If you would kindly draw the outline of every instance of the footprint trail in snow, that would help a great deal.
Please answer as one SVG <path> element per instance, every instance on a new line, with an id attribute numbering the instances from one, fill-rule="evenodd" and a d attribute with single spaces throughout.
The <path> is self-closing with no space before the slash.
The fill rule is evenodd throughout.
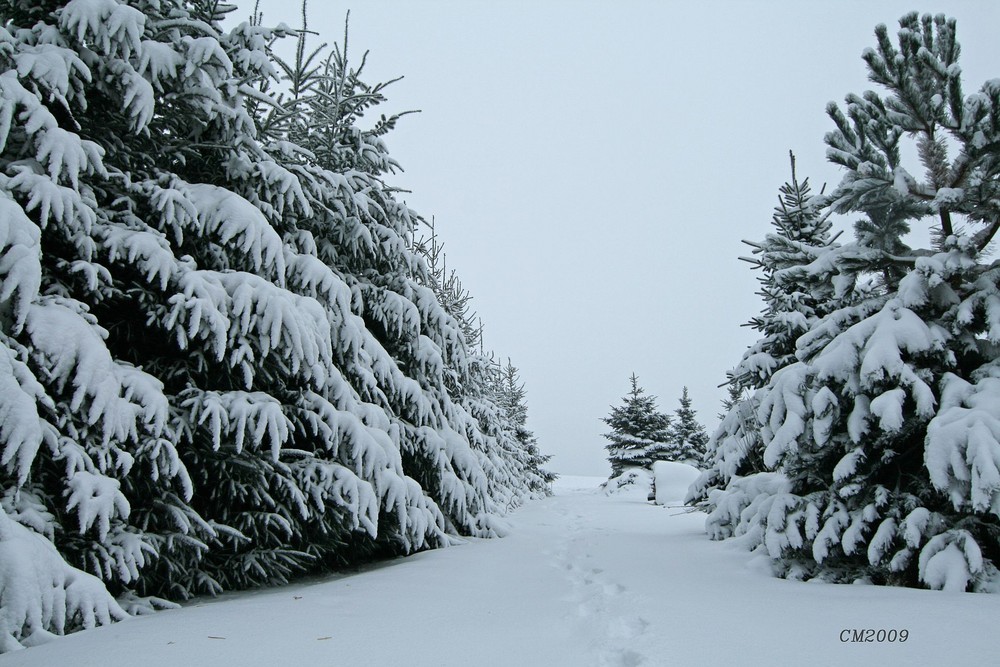
<path id="1" fill-rule="evenodd" d="M 588 523 L 584 515 L 572 509 L 561 508 L 556 511 L 567 518 L 566 533 L 552 558 L 552 565 L 568 579 L 572 589 L 570 601 L 575 604 L 576 632 L 591 648 L 592 664 L 598 667 L 633 667 L 652 663 L 638 648 L 638 640 L 651 625 L 646 619 L 632 611 L 634 597 L 626 586 L 615 579 L 614 569 L 621 564 L 609 563 L 602 567 L 595 563 L 594 543 L 603 537 L 599 528 Z"/>

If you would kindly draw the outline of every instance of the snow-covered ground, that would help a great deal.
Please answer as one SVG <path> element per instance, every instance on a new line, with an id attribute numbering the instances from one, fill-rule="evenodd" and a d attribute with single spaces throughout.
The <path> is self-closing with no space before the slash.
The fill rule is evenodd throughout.
<path id="1" fill-rule="evenodd" d="M 995 664 L 995 624 L 1000 615 L 1000 596 L 790 582 L 772 578 L 733 544 L 709 542 L 703 531 L 704 515 L 646 503 L 642 492 L 608 497 L 596 491 L 597 478 L 566 478 L 557 483 L 556 496 L 530 504 L 514 514 L 512 535 L 499 540 L 472 540 L 462 546 L 419 554 L 349 576 L 202 602 L 70 636 L 39 647 L 0 656 L 2 665 L 156 666 L 200 665 L 453 666 L 812 665 L 890 665 Z M 906 642 L 860 643 L 841 641 L 857 629 L 907 632 Z"/>

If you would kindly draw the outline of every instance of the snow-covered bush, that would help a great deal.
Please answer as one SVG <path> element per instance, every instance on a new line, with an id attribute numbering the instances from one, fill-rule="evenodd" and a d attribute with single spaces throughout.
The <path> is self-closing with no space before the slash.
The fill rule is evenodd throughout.
<path id="1" fill-rule="evenodd" d="M 605 495 L 611 496 L 615 495 L 625 497 L 647 500 L 653 488 L 653 476 L 650 470 L 643 468 L 634 467 L 625 469 L 621 474 L 612 477 L 600 485 Z"/>
<path id="2" fill-rule="evenodd" d="M 897 48 L 882 25 L 877 28 L 878 46 L 864 53 L 871 80 L 889 91 L 884 99 L 874 92 L 848 96 L 846 113 L 834 104 L 828 109 L 837 129 L 827 135 L 828 158 L 848 170 L 834 193 L 813 203 L 829 211 L 866 215 L 855 227 L 857 243 L 802 246 L 794 264 L 770 276 L 795 275 L 795 284 L 826 287 L 805 291 L 814 307 L 786 320 L 795 344 L 792 356 L 766 358 L 754 383 L 739 372 L 733 380 L 754 393 L 732 407 L 713 438 L 714 466 L 693 485 L 688 500 L 702 501 L 709 511 L 708 530 L 715 539 L 743 535 L 749 546 L 766 551 L 782 576 L 909 585 L 952 590 L 997 590 L 1000 553 L 1000 432 L 994 419 L 1000 339 L 1000 271 L 981 254 L 1000 227 L 1000 213 L 995 204 L 1000 182 L 995 152 L 1000 130 L 993 120 L 1000 108 L 1000 86 L 988 81 L 976 95 L 962 96 L 954 20 L 911 14 L 901 19 Z M 931 219 L 934 247 L 912 251 L 899 240 L 911 221 Z M 918 182 L 900 163 L 899 141 L 913 135 L 926 178 Z"/>

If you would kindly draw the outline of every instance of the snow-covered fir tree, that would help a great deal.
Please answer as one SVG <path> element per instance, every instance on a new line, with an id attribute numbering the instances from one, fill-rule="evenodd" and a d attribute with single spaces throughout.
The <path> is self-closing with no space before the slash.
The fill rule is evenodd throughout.
<path id="1" fill-rule="evenodd" d="M 443 308 L 460 324 L 467 345 L 472 352 L 485 356 L 483 337 L 483 328 L 481 319 L 472 307 L 472 295 L 463 285 L 457 271 L 448 267 L 447 258 L 444 248 L 436 229 L 436 222 L 433 218 L 428 225 L 428 234 L 416 239 L 414 243 L 414 249 L 424 257 L 427 265 L 430 284 Z"/>
<path id="2" fill-rule="evenodd" d="M 761 273 L 757 278 L 761 285 L 758 294 L 764 302 L 764 310 L 745 325 L 762 333 L 762 338 L 750 348 L 732 374 L 731 382 L 739 389 L 755 390 L 765 385 L 774 372 L 794 361 L 796 341 L 816 319 L 824 314 L 835 294 L 835 287 L 819 280 L 805 268 L 821 256 L 831 243 L 831 223 L 819 209 L 820 199 L 813 197 L 808 180 L 798 181 L 794 155 L 790 153 L 791 179 L 779 188 L 779 202 L 772 216 L 774 231 L 759 243 L 744 241 L 752 250 L 752 257 L 741 258 Z"/>
<path id="3" fill-rule="evenodd" d="M 763 447 L 755 414 L 759 401 L 758 391 L 766 386 L 775 372 L 795 361 L 796 340 L 832 307 L 837 288 L 832 286 L 831 273 L 809 270 L 832 246 L 831 225 L 821 208 L 822 200 L 812 195 L 808 179 L 799 181 L 794 156 L 790 153 L 791 179 L 779 188 L 778 206 L 774 210 L 771 221 L 774 230 L 759 242 L 744 241 L 752 250 L 752 256 L 741 258 L 761 273 L 756 277 L 762 288 L 757 292 L 765 304 L 761 313 L 746 324 L 762 334 L 762 338 L 749 348 L 728 378 L 729 402 L 717 428 L 706 444 L 706 469 L 692 488 L 690 500 L 704 500 L 709 490 L 726 486 L 731 478 L 765 470 L 763 462 Z"/>
<path id="4" fill-rule="evenodd" d="M 689 396 L 687 387 L 684 387 L 679 402 L 679 406 L 675 411 L 667 432 L 666 440 L 651 454 L 654 461 L 673 461 L 686 463 L 700 468 L 704 463 L 708 435 L 704 427 L 697 419 L 697 413 L 692 407 L 692 402 Z"/>
<path id="5" fill-rule="evenodd" d="M 0 440 L 0 651 L 114 619 L 159 603 L 135 594 L 175 598 L 285 580 L 296 573 L 328 569 L 376 555 L 406 553 L 451 542 L 452 534 L 492 535 L 512 496 L 529 493 L 533 480 L 467 408 L 457 388 L 468 384 L 473 362 L 459 322 L 438 302 L 423 257 L 412 248 L 415 217 L 384 181 L 395 167 L 382 139 L 399 117 L 389 116 L 362 130 L 362 115 L 384 99 L 382 85 L 367 85 L 347 62 L 345 48 L 286 66 L 269 48 L 285 32 L 246 22 L 223 31 L 221 4 L 178 0 L 10 2 L 0 32 Z M 280 98 L 272 93 L 287 78 L 291 92 Z M 512 432 L 498 411 L 498 428 Z"/>
<path id="6" fill-rule="evenodd" d="M 864 52 L 870 79 L 884 90 L 846 97 L 846 112 L 834 104 L 828 110 L 836 128 L 826 136 L 829 159 L 845 168 L 845 177 L 825 202 L 830 211 L 867 214 L 870 225 L 858 225 L 858 242 L 832 248 L 803 270 L 816 277 L 827 275 L 836 291 L 828 311 L 797 339 L 795 361 L 774 372 L 754 397 L 766 471 L 736 478 L 710 491 L 708 529 L 715 538 L 737 534 L 772 557 L 779 573 L 789 577 L 899 584 L 960 591 L 1000 590 L 1000 425 L 995 412 L 1000 393 L 1000 311 L 995 306 L 1000 280 L 997 267 L 982 254 L 1000 227 L 1000 212 L 995 205 L 1000 184 L 996 146 L 1000 137 L 1000 83 L 992 80 L 971 96 L 963 94 L 954 19 L 913 14 L 902 17 L 895 45 L 884 25 L 876 28 L 877 46 Z M 933 225 L 934 247 L 907 252 L 898 236 L 909 222 Z M 919 179 L 902 165 L 902 138 L 913 137 L 924 173 Z"/>
<path id="7" fill-rule="evenodd" d="M 537 439 L 532 431 L 527 428 L 527 406 L 525 385 L 520 379 L 518 370 L 508 358 L 507 365 L 499 370 L 499 383 L 496 389 L 497 400 L 506 415 L 506 423 L 513 427 L 515 437 L 526 459 L 525 465 L 529 473 L 533 491 L 540 493 L 549 493 L 551 483 L 557 478 L 556 474 L 541 467 L 551 459 L 550 455 L 543 454 L 538 447 Z"/>
<path id="8" fill-rule="evenodd" d="M 426 258 L 430 285 L 442 306 L 458 323 L 469 351 L 465 361 L 467 370 L 451 391 L 470 414 L 476 418 L 483 434 L 492 439 L 489 449 L 497 464 L 490 469 L 492 496 L 502 498 L 511 506 L 519 505 L 528 490 L 528 495 L 546 495 L 555 476 L 539 467 L 550 458 L 539 451 L 536 439 L 526 428 L 527 411 L 525 386 L 519 383 L 516 369 L 508 358 L 507 367 L 501 367 L 495 360 L 495 355 L 484 350 L 482 321 L 471 306 L 472 296 L 464 287 L 456 271 L 448 268 L 446 255 L 432 219 L 428 235 L 417 240 L 414 248 Z"/>
<path id="9" fill-rule="evenodd" d="M 356 70 L 347 62 L 346 49 L 334 48 L 314 77 L 297 64 L 291 76 L 305 78 L 299 103 L 304 109 L 303 118 L 289 128 L 290 137 L 313 153 L 320 167 L 350 176 L 349 188 L 338 182 L 335 199 L 326 206 L 335 212 L 327 231 L 312 234 L 325 261 L 347 277 L 352 293 L 351 303 L 374 337 L 374 354 L 393 360 L 396 370 L 375 357 L 376 365 L 356 379 L 366 385 L 370 377 L 397 387 L 376 386 L 366 399 L 391 415 L 391 423 L 400 430 L 399 446 L 407 475 L 413 478 L 443 512 L 448 530 L 484 536 L 494 534 L 493 518 L 524 488 L 519 468 L 502 455 L 506 449 L 484 425 L 502 418 L 482 414 L 483 367 L 465 339 L 465 327 L 439 298 L 441 294 L 413 237 L 419 218 L 397 199 L 384 180 L 397 166 L 387 153 L 383 137 L 395 124 L 399 116 L 382 117 L 370 130 L 358 129 L 360 116 L 384 100 L 384 84 L 370 86 L 361 80 L 364 58 Z M 360 201 L 367 207 L 347 216 L 349 239 L 336 211 L 356 209 Z M 281 127 L 280 112 L 274 125 Z"/>
<path id="10" fill-rule="evenodd" d="M 721 403 L 722 411 L 717 414 L 718 419 L 723 420 L 730 410 L 736 406 L 742 399 L 742 390 L 730 381 L 719 387 L 725 386 L 727 394 Z"/>
<path id="11" fill-rule="evenodd" d="M 645 395 L 645 390 L 639 385 L 637 376 L 633 373 L 630 378 L 631 389 L 627 395 L 623 397 L 621 406 L 612 406 L 610 415 L 602 419 L 612 430 L 603 436 L 610 441 L 606 446 L 612 470 L 611 478 L 617 477 L 629 468 L 649 468 L 656 459 L 656 455 L 668 440 L 671 423 L 669 417 L 658 410 L 656 406 L 656 396 Z"/>

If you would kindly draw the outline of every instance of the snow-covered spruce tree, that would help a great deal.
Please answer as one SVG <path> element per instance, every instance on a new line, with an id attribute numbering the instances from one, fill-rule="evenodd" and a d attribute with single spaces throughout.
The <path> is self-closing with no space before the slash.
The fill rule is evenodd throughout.
<path id="1" fill-rule="evenodd" d="M 686 387 L 684 387 L 679 402 L 679 407 L 675 409 L 673 418 L 667 431 L 667 440 L 652 452 L 653 461 L 674 461 L 686 463 L 698 467 L 703 467 L 705 458 L 708 436 L 703 425 L 698 420 Z"/>
<path id="2" fill-rule="evenodd" d="M 358 119 L 384 100 L 384 84 L 370 86 L 361 79 L 364 57 L 356 70 L 347 62 L 345 31 L 344 47 L 335 47 L 316 69 L 310 70 L 307 57 L 287 69 L 301 94 L 289 102 L 305 110 L 303 116 L 289 125 L 278 111 L 267 121 L 280 138 L 283 130 L 293 142 L 308 148 L 319 166 L 347 177 L 347 183 L 338 183 L 333 201 L 323 205 L 335 212 L 327 228 L 309 229 L 323 262 L 344 276 L 350 287 L 352 306 L 374 336 L 370 353 L 376 364 L 355 379 L 364 388 L 373 377 L 378 385 L 360 392 L 364 399 L 384 409 L 399 432 L 398 441 L 404 469 L 443 513 L 447 531 L 486 536 L 500 530 L 494 518 L 531 486 L 510 441 L 512 430 L 490 394 L 486 356 L 474 353 L 475 334 L 465 307 L 468 297 L 457 280 L 439 281 L 413 234 L 420 218 L 399 201 L 383 179 L 398 167 L 388 155 L 383 138 L 400 116 L 383 117 L 369 130 L 359 130 Z M 337 211 L 347 211 L 345 226 Z M 356 235 L 345 243 L 344 232 Z M 394 367 L 383 363 L 382 358 L 393 360 Z"/>
<path id="3" fill-rule="evenodd" d="M 774 230 L 759 242 L 743 241 L 752 248 L 752 256 L 741 258 L 761 273 L 756 277 L 761 286 L 759 293 L 764 303 L 762 312 L 745 325 L 760 332 L 763 336 L 746 351 L 737 367 L 729 373 L 730 402 L 721 418 L 719 425 L 706 444 L 706 469 L 691 488 L 688 500 L 703 502 L 710 490 L 725 487 L 733 477 L 764 471 L 763 448 L 754 412 L 759 404 L 758 392 L 766 386 L 775 372 L 795 361 L 796 340 L 850 291 L 848 282 L 839 278 L 835 268 L 824 264 L 823 259 L 832 247 L 831 225 L 821 207 L 821 199 L 812 195 L 808 179 L 800 181 L 796 172 L 794 155 L 790 153 L 791 179 L 779 188 L 779 199 L 771 220 Z M 833 277 L 841 281 L 835 286 Z"/>
<path id="4" fill-rule="evenodd" d="M 657 410 L 655 396 L 646 395 L 644 389 L 639 386 L 637 376 L 633 373 L 630 378 L 631 388 L 620 406 L 613 406 L 610 415 L 602 419 L 612 430 L 603 436 L 610 441 L 606 446 L 609 461 L 612 467 L 612 478 L 619 476 L 629 468 L 650 468 L 657 452 L 669 438 L 670 418 Z"/>
<path id="5" fill-rule="evenodd" d="M 230 342 L 229 379 L 222 383 L 218 368 L 203 386 L 188 387 L 184 404 L 192 413 L 196 505 L 203 514 L 240 532 L 223 534 L 224 548 L 210 551 L 201 565 L 205 580 L 226 588 L 284 581 L 294 572 L 326 569 L 381 553 L 403 553 L 445 542 L 446 523 L 439 509 L 402 467 L 398 424 L 383 399 L 388 393 L 409 392 L 417 401 L 424 398 L 415 381 L 404 374 L 375 336 L 382 327 L 404 326 L 413 315 L 403 308 L 377 321 L 362 314 L 354 266 L 337 266 L 331 256 L 357 257 L 357 274 L 364 274 L 362 254 L 391 258 L 403 243 L 381 245 L 361 221 L 372 210 L 395 212 L 383 188 L 372 188 L 368 175 L 346 164 L 361 161 L 351 153 L 364 147 L 345 147 L 344 163 L 324 168 L 296 131 L 307 124 L 305 105 L 292 102 L 268 116 L 262 109 L 274 109 L 265 95 L 270 79 L 262 78 L 243 88 L 256 139 L 235 146 L 220 175 L 231 177 L 220 183 L 250 203 L 272 230 L 284 274 L 267 285 L 243 276 L 233 295 L 233 322 L 242 336 Z M 345 107 L 341 123 L 356 120 Z"/>
<path id="6" fill-rule="evenodd" d="M 196 259 L 182 254 L 210 235 L 232 246 L 244 241 L 209 211 L 191 222 L 185 248 L 174 252 L 167 237 L 175 210 L 170 200 L 157 200 L 154 184 L 170 179 L 157 163 L 169 167 L 196 153 L 174 151 L 186 128 L 198 131 L 205 117 L 223 113 L 234 130 L 242 119 L 231 101 L 241 80 L 257 66 L 251 61 L 236 69 L 227 53 L 249 52 L 250 33 L 231 34 L 224 49 L 203 10 L 190 12 L 176 3 L 138 3 L 133 7 L 109 0 L 101 2 L 14 2 L 5 6 L 0 39 L 0 190 L 4 208 L 0 249 L 0 352 L 4 390 L 0 392 L 3 536 L 4 559 L 0 637 L 5 649 L 123 615 L 98 580 L 73 567 L 89 570 L 115 592 L 140 584 L 140 573 L 168 551 L 178 562 L 197 560 L 218 533 L 190 507 L 191 480 L 179 453 L 184 427 L 181 402 L 169 399 L 177 379 L 156 363 L 160 341 L 153 325 L 194 307 L 202 293 Z M 177 340 L 221 324 L 208 314 L 177 328 Z M 242 256 L 265 263 L 259 248 L 247 246 Z M 171 101 L 158 109 L 154 100 L 170 89 Z M 199 212 L 189 201 L 184 213 Z"/>
<path id="7" fill-rule="evenodd" d="M 514 435 L 524 460 L 523 464 L 528 472 L 529 489 L 536 494 L 547 494 L 551 492 L 550 485 L 557 478 L 556 474 L 541 467 L 551 459 L 550 455 L 542 454 L 538 447 L 537 440 L 533 432 L 527 428 L 527 415 L 526 392 L 524 384 L 520 379 L 518 370 L 508 358 L 507 365 L 499 370 L 499 381 L 496 391 L 498 402 L 505 414 L 507 421 L 514 429 Z"/>
<path id="8" fill-rule="evenodd" d="M 422 236 L 414 241 L 414 248 L 424 259 L 427 265 L 429 284 L 445 311 L 455 319 L 461 327 L 467 348 L 474 354 L 478 352 L 481 356 L 485 356 L 483 341 L 483 328 L 481 319 L 472 308 L 472 295 L 464 286 L 456 271 L 448 268 L 446 252 L 436 230 L 436 222 L 433 218 L 427 225 L 430 235 Z"/>
<path id="9" fill-rule="evenodd" d="M 981 255 L 1000 227 L 998 154 L 1000 83 L 992 80 L 973 96 L 963 96 L 954 20 L 910 14 L 902 18 L 896 47 L 883 26 L 876 28 L 877 48 L 864 52 L 871 80 L 885 89 L 886 97 L 874 92 L 848 96 L 846 114 L 834 104 L 828 109 L 837 129 L 827 135 L 828 157 L 848 171 L 828 202 L 833 211 L 867 213 L 872 224 L 930 220 L 938 240 L 934 248 L 897 255 L 860 228 L 859 243 L 845 246 L 827 257 L 844 278 L 853 277 L 855 300 L 839 305 L 798 339 L 796 362 L 776 372 L 764 389 L 757 412 L 766 465 L 775 472 L 752 475 L 712 494 L 715 510 L 707 525 L 718 537 L 737 532 L 772 556 L 781 574 L 791 577 L 819 577 L 836 581 L 862 580 L 952 590 L 996 591 L 1000 580 L 1000 422 L 995 415 L 1000 386 L 1000 311 L 996 308 L 1000 272 Z M 914 137 L 925 177 L 919 182 L 900 163 L 899 142 L 904 136 Z"/>
<path id="10" fill-rule="evenodd" d="M 807 179 L 800 182 L 797 176 L 794 155 L 790 153 L 791 179 L 779 188 L 779 203 L 771 217 L 775 231 L 760 242 L 743 241 L 752 248 L 752 257 L 741 258 L 761 273 L 757 278 L 762 286 L 758 293 L 764 302 L 763 311 L 745 325 L 761 332 L 762 338 L 749 349 L 733 373 L 732 382 L 739 388 L 753 391 L 765 385 L 774 372 L 795 360 L 796 341 L 818 317 L 824 315 L 835 295 L 835 286 L 817 279 L 816 275 L 805 268 L 820 258 L 831 245 L 831 224 L 819 209 L 821 199 L 813 196 Z"/>
<path id="11" fill-rule="evenodd" d="M 554 476 L 538 467 L 550 458 L 539 453 L 534 436 L 525 428 L 526 409 L 523 385 L 518 385 L 515 368 L 512 386 L 508 372 L 513 367 L 508 359 L 508 369 L 501 368 L 492 355 L 484 351 L 481 320 L 471 307 L 472 296 L 463 286 L 455 270 L 448 269 L 446 256 L 432 220 L 429 226 L 430 234 L 417 240 L 415 247 L 426 259 L 430 284 L 443 308 L 459 323 L 469 353 L 466 359 L 466 372 L 447 372 L 446 381 L 453 395 L 469 413 L 475 417 L 483 434 L 491 439 L 488 448 L 492 465 L 487 470 L 493 497 L 509 506 L 519 505 L 526 496 L 546 493 Z"/>

